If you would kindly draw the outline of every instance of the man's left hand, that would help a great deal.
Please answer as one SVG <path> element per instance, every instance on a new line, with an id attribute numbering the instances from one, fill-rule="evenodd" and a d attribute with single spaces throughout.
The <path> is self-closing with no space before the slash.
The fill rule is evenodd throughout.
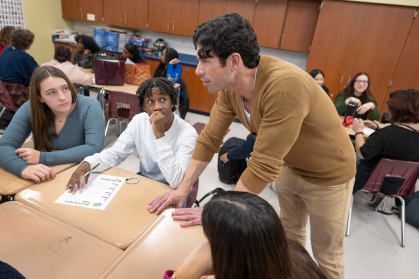
<path id="1" fill-rule="evenodd" d="M 195 225 L 202 225 L 201 219 L 203 210 L 204 209 L 200 207 L 197 207 L 193 208 L 189 208 L 177 209 L 171 213 L 174 220 L 181 221 L 188 221 L 181 224 L 182 227 L 187 227 Z"/>
<path id="2" fill-rule="evenodd" d="M 153 133 L 157 139 L 158 139 L 164 136 L 164 122 L 165 118 L 163 114 L 159 111 L 154 111 L 150 116 L 150 120 L 149 120 L 152 125 L 152 129 Z"/>

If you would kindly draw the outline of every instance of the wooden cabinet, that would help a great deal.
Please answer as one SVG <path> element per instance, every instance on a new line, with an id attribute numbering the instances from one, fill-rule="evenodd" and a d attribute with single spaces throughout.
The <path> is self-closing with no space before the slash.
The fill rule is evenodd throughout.
<path id="1" fill-rule="evenodd" d="M 288 0 L 259 0 L 258 4 L 257 4 L 254 18 L 253 27 L 258 39 L 259 46 L 274 48 L 278 48 L 279 44 L 281 41 L 281 36 L 287 8 Z"/>
<path id="2" fill-rule="evenodd" d="M 111 25 L 134 28 L 143 29 L 147 29 L 148 4 L 148 0 L 121 0 L 117 1 L 113 0 L 103 0 L 104 23 Z"/>
<path id="3" fill-rule="evenodd" d="M 70 61 L 72 64 L 73 55 L 74 53 L 77 49 L 77 45 L 64 44 L 62 43 L 55 42 L 54 45 L 54 52 L 57 47 L 62 46 L 69 49 L 71 52 L 71 57 Z M 52 60 L 54 55 L 52 55 L 51 60 Z"/>
<path id="4" fill-rule="evenodd" d="M 102 23 L 103 11 L 103 4 L 102 0 L 91 0 L 87 1 L 79 0 L 61 0 L 62 8 L 63 18 L 68 19 L 85 21 Z"/>
<path id="5" fill-rule="evenodd" d="M 151 76 L 154 77 L 154 75 L 155 71 L 160 63 L 160 61 L 152 59 L 145 59 L 150 67 Z"/>
<path id="6" fill-rule="evenodd" d="M 199 1 L 193 0 L 154 0 L 149 2 L 149 25 L 148 29 L 154 31 L 178 35 L 191 36 L 196 28 L 197 24 Z"/>
<path id="7" fill-rule="evenodd" d="M 203 84 L 201 77 L 195 74 L 196 67 L 188 66 L 188 74 L 186 84 L 189 97 L 189 109 L 195 110 L 203 112 L 210 113 L 213 106 L 218 96 L 218 93 L 212 94 L 209 93 L 207 88 Z"/>
<path id="8" fill-rule="evenodd" d="M 254 0 L 200 0 L 199 6 L 199 10 L 198 25 L 203 23 L 217 16 L 222 14 L 235 12 L 241 15 L 250 21 L 251 25 L 253 23 L 254 13 L 255 13 L 256 1 Z M 276 2 L 275 0 L 271 2 Z"/>
<path id="9" fill-rule="evenodd" d="M 66 19 L 77 20 L 81 20 L 80 15 L 80 5 L 79 0 L 61 0 L 62 6 L 62 10 L 63 18 Z"/>
<path id="10" fill-rule="evenodd" d="M 279 48 L 283 50 L 288 50 L 302 52 L 309 52 L 310 46 L 312 41 L 321 3 L 321 1 L 293 0 L 290 0 L 287 7 L 284 25 Z"/>

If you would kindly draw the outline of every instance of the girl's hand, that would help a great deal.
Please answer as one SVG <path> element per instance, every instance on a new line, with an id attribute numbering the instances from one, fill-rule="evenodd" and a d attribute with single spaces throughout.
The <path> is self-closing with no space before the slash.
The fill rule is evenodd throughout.
<path id="1" fill-rule="evenodd" d="M 193 249 L 191 251 L 181 265 L 176 271 L 176 278 L 183 279 L 191 279 L 200 278 L 203 276 L 213 275 L 213 263 L 211 253 L 210 245 L 207 239 L 199 244 Z"/>
<path id="2" fill-rule="evenodd" d="M 358 108 L 359 107 L 362 105 L 360 100 L 356 98 L 352 97 L 347 98 L 345 101 L 345 103 L 348 107 L 349 103 L 350 102 L 354 102 L 358 104 Z"/>
<path id="3" fill-rule="evenodd" d="M 180 60 L 176 58 L 172 59 L 169 63 L 169 64 L 173 64 L 174 65 L 180 62 Z"/>
<path id="4" fill-rule="evenodd" d="M 30 148 L 18 148 L 20 149 L 16 149 L 15 153 L 29 164 L 34 165 L 39 164 L 40 151 Z"/>
<path id="5" fill-rule="evenodd" d="M 29 179 L 33 180 L 37 182 L 40 182 L 50 178 L 55 178 L 56 175 L 53 170 L 46 166 L 41 164 L 36 164 L 38 165 L 32 165 L 27 167 L 22 171 L 21 176 L 25 179 Z"/>
<path id="6" fill-rule="evenodd" d="M 354 133 L 363 132 L 364 127 L 364 123 L 362 119 L 355 118 L 352 125 L 352 129 L 356 132 Z"/>
<path id="7" fill-rule="evenodd" d="M 376 107 L 375 106 L 372 102 L 368 102 L 370 103 L 367 103 L 361 106 L 357 109 L 357 113 L 360 114 L 364 114 L 370 110 L 372 110 Z"/>

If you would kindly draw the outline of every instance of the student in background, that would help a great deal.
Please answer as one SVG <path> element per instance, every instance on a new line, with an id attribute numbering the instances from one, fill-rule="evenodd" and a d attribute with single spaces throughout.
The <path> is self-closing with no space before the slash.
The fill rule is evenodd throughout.
<path id="1" fill-rule="evenodd" d="M 69 61 L 71 61 L 71 52 L 69 49 L 62 46 L 58 46 L 55 51 L 54 59 L 41 65 L 42 66 L 51 66 L 59 69 L 67 76 L 71 83 L 74 83 L 84 85 L 89 85 L 93 83 L 92 77 L 84 73 Z"/>
<path id="2" fill-rule="evenodd" d="M 204 234 L 207 240 L 203 242 L 193 249 L 175 273 L 167 270 L 164 279 L 175 278 L 199 278 L 206 275 L 215 275 L 215 278 L 232 279 L 263 278 L 289 278 L 322 279 L 326 277 L 304 248 L 297 242 L 287 238 L 278 214 L 268 202 L 258 196 L 249 193 L 232 191 L 218 193 L 205 205 L 202 215 L 202 223 Z"/>
<path id="3" fill-rule="evenodd" d="M 79 67 L 87 68 L 91 68 L 93 67 L 94 59 L 97 55 L 98 54 L 96 53 L 100 51 L 100 47 L 97 44 L 92 37 L 84 35 L 76 35 L 75 39 L 77 43 L 77 51 L 74 52 L 73 57 L 73 64 L 78 64 Z"/>
<path id="4" fill-rule="evenodd" d="M 122 56 L 124 60 L 129 59 L 133 62 L 137 64 L 138 63 L 146 63 L 146 62 L 140 55 L 138 48 L 134 43 L 130 42 L 126 44 L 125 45 L 123 51 Z"/>
<path id="5" fill-rule="evenodd" d="M 100 172 L 120 164 L 136 149 L 139 156 L 140 170 L 139 174 L 154 180 L 167 184 L 176 189 L 183 178 L 190 161 L 195 144 L 198 136 L 196 130 L 189 124 L 173 113 L 177 102 L 177 96 L 172 82 L 164 78 L 155 78 L 144 81 L 137 90 L 139 106 L 146 112 L 136 115 L 112 147 L 86 158 L 74 172 L 67 185 L 74 194 L 77 190 L 76 183 L 81 190 L 80 178 L 93 167 L 101 163 L 93 172 Z M 84 185 L 86 185 L 88 177 L 85 178 Z"/>
<path id="6" fill-rule="evenodd" d="M 339 115 L 344 116 L 348 105 L 350 101 L 357 103 L 358 105 L 357 113 L 355 114 L 355 118 L 359 118 L 365 120 L 368 118 L 370 120 L 376 120 L 380 119 L 380 113 L 377 108 L 376 98 L 371 94 L 369 87 L 370 87 L 370 79 L 368 74 L 364 72 L 361 72 L 356 74 L 347 87 L 338 94 L 334 103 L 336 108 Z"/>
<path id="7" fill-rule="evenodd" d="M 5 26 L 7 27 L 3 27 L 0 32 L 0 56 L 4 48 L 11 45 L 11 34 L 12 32 L 15 28 L 11 26 Z"/>
<path id="8" fill-rule="evenodd" d="M 246 139 L 244 143 L 233 148 L 226 153 L 222 154 L 220 157 L 220 161 L 222 161 L 226 163 L 230 160 L 245 159 L 250 157 L 250 153 L 253 151 L 253 147 L 255 142 L 255 140 L 251 134 L 249 134 Z"/>
<path id="9" fill-rule="evenodd" d="M 54 172 L 47 165 L 71 163 L 78 163 L 87 155 L 92 155 L 102 150 L 104 145 L 104 127 L 103 114 L 99 103 L 96 99 L 77 95 L 76 91 L 66 75 L 59 69 L 48 66 L 36 68 L 33 74 L 30 85 L 30 101 L 26 102 L 16 113 L 8 128 L 0 139 L 0 167 L 23 178 L 39 182 L 55 176 Z M 32 130 L 33 136 L 34 148 L 20 148 Z M 50 152 L 54 150 L 62 151 Z"/>
<path id="10" fill-rule="evenodd" d="M 154 78 L 159 77 L 164 77 L 171 81 L 175 83 L 179 83 L 182 73 L 182 68 L 179 64 L 178 53 L 175 49 L 171 48 L 165 48 L 162 53 L 161 58 L 161 62 L 158 66 L 154 74 Z"/>
<path id="11" fill-rule="evenodd" d="M 317 69 L 314 69 L 309 73 L 320 87 L 325 91 L 328 96 L 329 96 L 329 89 L 323 84 L 324 82 L 324 74 L 321 70 Z"/>

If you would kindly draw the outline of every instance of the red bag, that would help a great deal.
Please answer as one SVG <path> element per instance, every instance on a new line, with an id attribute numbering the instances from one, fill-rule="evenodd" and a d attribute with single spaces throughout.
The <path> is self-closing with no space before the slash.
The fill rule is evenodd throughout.
<path id="1" fill-rule="evenodd" d="M 124 79 L 125 83 L 130 84 L 139 85 L 146 80 L 151 78 L 150 66 L 147 64 L 134 64 L 136 65 L 130 64 L 126 64 L 125 67 L 125 74 Z"/>
<path id="2" fill-rule="evenodd" d="M 110 60 L 94 59 L 95 69 L 95 83 L 98 85 L 105 85 L 124 86 L 125 61 L 119 60 Z"/>

